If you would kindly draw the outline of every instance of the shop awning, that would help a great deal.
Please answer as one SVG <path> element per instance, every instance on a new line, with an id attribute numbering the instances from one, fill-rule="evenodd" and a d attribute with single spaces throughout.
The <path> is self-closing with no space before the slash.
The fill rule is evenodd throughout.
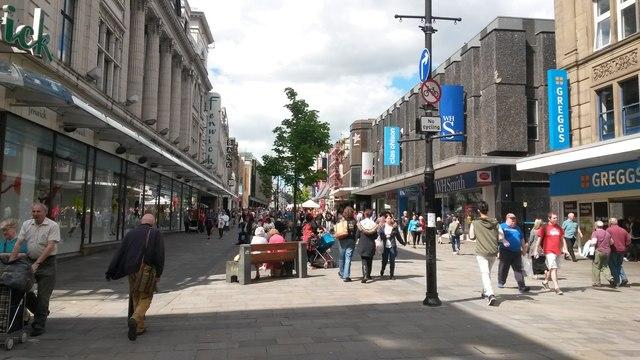
<path id="1" fill-rule="evenodd" d="M 336 198 L 341 198 L 345 196 L 347 196 L 351 194 L 353 190 L 358 189 L 354 187 L 346 187 L 344 188 L 338 188 L 332 191 L 331 191 L 330 195 L 335 197 Z"/>
<path id="2" fill-rule="evenodd" d="M 512 157 L 477 156 L 458 155 L 437 163 L 434 165 L 435 173 L 435 178 L 438 179 L 483 169 L 489 167 L 503 165 L 515 165 L 517 160 L 522 158 Z M 372 195 L 411 186 L 424 182 L 424 166 L 414 170 L 379 181 L 353 191 L 354 194 L 361 195 Z"/>
<path id="3" fill-rule="evenodd" d="M 329 182 L 325 182 L 320 190 L 316 196 L 311 199 L 316 200 L 322 199 L 328 197 L 331 191 L 332 186 L 331 185 Z"/>
<path id="4" fill-rule="evenodd" d="M 572 170 L 634 160 L 640 158 L 640 133 L 619 138 L 594 143 L 525 158 L 517 161 L 516 165 L 517 171 L 529 171 L 549 173 Z"/>
<path id="5" fill-rule="evenodd" d="M 174 173 L 189 177 L 191 181 L 213 193 L 236 196 L 225 188 L 224 184 L 212 175 L 200 170 L 188 156 L 179 152 L 173 152 L 160 145 L 162 141 L 143 135 L 144 131 L 130 127 L 108 116 L 103 112 L 74 94 L 63 85 L 42 75 L 11 63 L 0 61 L 0 85 L 4 86 L 10 90 L 10 95 L 15 101 L 11 106 L 47 107 L 57 112 L 62 118 L 63 125 L 66 129 L 85 128 L 92 129 L 100 140 L 115 142 L 126 148 L 128 153 L 146 157 L 149 163 L 155 162 L 158 166 Z"/>

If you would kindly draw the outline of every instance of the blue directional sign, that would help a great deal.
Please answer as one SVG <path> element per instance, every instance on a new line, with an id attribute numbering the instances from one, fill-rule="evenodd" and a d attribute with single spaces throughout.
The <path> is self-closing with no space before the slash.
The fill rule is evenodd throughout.
<path id="1" fill-rule="evenodd" d="M 421 55 L 419 61 L 419 71 L 420 81 L 423 82 L 430 78 L 431 63 L 431 59 L 429 51 L 427 48 L 424 48 L 421 53 Z"/>

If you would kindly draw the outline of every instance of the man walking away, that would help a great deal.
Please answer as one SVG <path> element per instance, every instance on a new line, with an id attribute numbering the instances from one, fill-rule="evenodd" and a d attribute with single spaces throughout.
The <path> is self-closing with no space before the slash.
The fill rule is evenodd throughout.
<path id="1" fill-rule="evenodd" d="M 480 217 L 472 221 L 469 231 L 469 236 L 471 240 L 476 240 L 475 247 L 476 258 L 482 278 L 483 288 L 481 295 L 482 298 L 487 298 L 489 306 L 495 305 L 496 300 L 491 283 L 491 269 L 496 259 L 498 252 L 499 233 L 497 220 L 489 218 L 487 214 L 489 209 L 488 204 L 484 201 L 478 202 L 478 210 L 480 213 Z"/>
<path id="2" fill-rule="evenodd" d="M 505 222 L 500 225 L 499 231 L 504 239 L 499 247 L 498 283 L 498 288 L 504 288 L 507 279 L 510 266 L 513 270 L 518 287 L 520 293 L 525 293 L 530 291 L 529 287 L 525 286 L 524 274 L 522 262 L 522 256 L 525 254 L 523 233 L 517 225 L 515 215 L 511 213 L 506 215 Z"/>
<path id="3" fill-rule="evenodd" d="M 151 304 L 157 281 L 162 277 L 164 262 L 164 244 L 160 232 L 154 228 L 156 218 L 151 214 L 145 214 L 142 218 L 139 225 L 126 234 L 106 273 L 106 280 L 119 279 L 128 275 L 130 304 L 128 323 L 128 338 L 132 341 L 136 340 L 137 336 L 143 334 L 146 330 L 144 323 L 145 315 Z"/>
<path id="4" fill-rule="evenodd" d="M 577 260 L 574 251 L 574 245 L 576 241 L 576 234 L 581 238 L 583 238 L 581 231 L 578 224 L 575 220 L 575 214 L 571 212 L 567 215 L 567 219 L 563 222 L 562 227 L 564 233 L 564 237 L 567 247 L 570 256 L 573 262 L 577 262 Z M 569 259 L 566 255 L 565 260 Z"/>
<path id="5" fill-rule="evenodd" d="M 609 226 L 606 231 L 611 235 L 613 244 L 611 247 L 611 252 L 609 260 L 609 265 L 614 282 L 614 286 L 623 286 L 628 284 L 628 280 L 624 271 L 623 266 L 624 256 L 631 243 L 631 239 L 630 235 L 626 230 L 619 226 L 617 218 L 609 218 Z"/>
<path id="6" fill-rule="evenodd" d="M 56 259 L 57 245 L 60 241 L 60 228 L 56 222 L 46 217 L 48 210 L 43 203 L 35 203 L 32 208 L 32 219 L 24 222 L 17 237 L 17 241 L 10 255 L 10 261 L 17 259 L 22 243 L 26 242 L 28 251 L 26 256 L 33 262 L 32 267 L 37 285 L 37 294 L 29 292 L 26 297 L 26 307 L 35 315 L 31 330 L 30 335 L 34 337 L 44 333 L 46 322 L 49 312 L 49 302 L 55 285 L 57 268 Z"/>
<path id="7" fill-rule="evenodd" d="M 567 246 L 562 228 L 557 224 L 558 218 L 556 213 L 552 212 L 548 214 L 548 224 L 541 227 L 538 231 L 536 243 L 534 248 L 535 254 L 537 257 L 539 244 L 541 244 L 544 252 L 546 265 L 549 271 L 545 274 L 545 278 L 542 282 L 542 285 L 545 290 L 550 290 L 548 282 L 552 280 L 556 294 L 563 295 L 563 293 L 560 289 L 558 283 L 558 271 L 562 254 L 568 254 Z"/>
<path id="8" fill-rule="evenodd" d="M 613 242 L 609 233 L 603 229 L 604 225 L 603 221 L 596 221 L 596 227 L 591 236 L 592 241 L 595 241 L 595 249 L 594 258 L 592 266 L 592 286 L 597 287 L 601 286 L 601 277 L 602 273 L 609 282 L 611 286 L 616 285 L 611 275 L 609 268 L 609 258 L 611 251 L 611 246 Z"/>

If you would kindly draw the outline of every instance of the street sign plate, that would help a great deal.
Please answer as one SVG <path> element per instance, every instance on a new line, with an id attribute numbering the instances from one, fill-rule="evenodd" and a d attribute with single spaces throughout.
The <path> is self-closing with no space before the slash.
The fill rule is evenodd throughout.
<path id="1" fill-rule="evenodd" d="M 420 81 L 422 82 L 426 81 L 429 77 L 431 68 L 430 65 L 431 59 L 429 51 L 427 48 L 423 48 L 419 61 L 419 71 Z"/>
<path id="2" fill-rule="evenodd" d="M 441 95 L 441 89 L 439 84 L 433 79 L 428 80 L 423 82 L 420 88 L 420 93 L 425 102 L 434 105 L 438 103 L 440 99 Z"/>
<path id="3" fill-rule="evenodd" d="M 424 116 L 420 118 L 420 132 L 424 133 L 431 132 L 437 133 L 441 131 L 441 120 L 439 116 Z"/>

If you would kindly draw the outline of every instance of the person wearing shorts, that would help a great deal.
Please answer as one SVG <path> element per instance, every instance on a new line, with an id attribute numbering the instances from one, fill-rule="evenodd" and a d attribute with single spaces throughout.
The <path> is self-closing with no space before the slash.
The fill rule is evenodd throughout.
<path id="1" fill-rule="evenodd" d="M 545 278 L 542 282 L 542 285 L 545 290 L 552 290 L 549 286 L 549 279 L 553 282 L 555 293 L 559 295 L 563 294 L 559 287 L 557 274 L 563 255 L 568 255 L 568 252 L 563 229 L 558 224 L 558 215 L 552 212 L 548 214 L 548 224 L 538 229 L 536 245 L 536 257 L 538 250 L 538 245 L 541 245 L 545 256 L 545 262 L 549 271 L 545 274 Z"/>

